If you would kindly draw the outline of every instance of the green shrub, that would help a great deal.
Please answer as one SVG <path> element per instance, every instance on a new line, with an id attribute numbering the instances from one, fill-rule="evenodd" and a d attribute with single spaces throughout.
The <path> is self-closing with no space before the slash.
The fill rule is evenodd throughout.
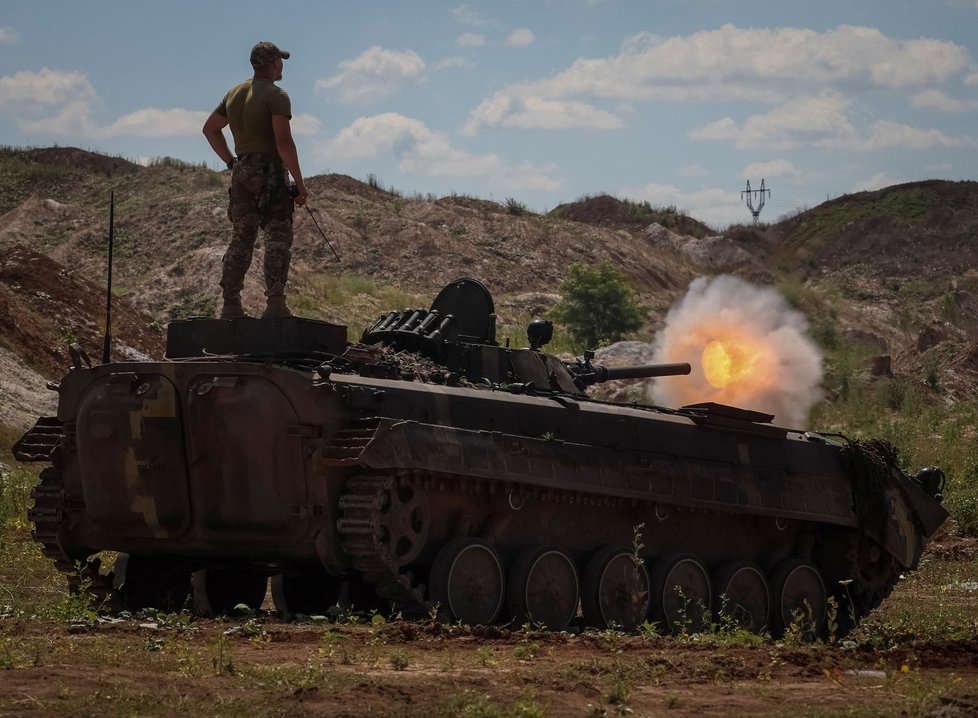
<path id="1" fill-rule="evenodd" d="M 4 545 L 8 531 L 18 526 L 26 525 L 26 515 L 30 499 L 31 489 L 37 481 L 37 474 L 32 472 L 27 468 L 10 467 L 0 463 L 0 547 Z"/>
<path id="2" fill-rule="evenodd" d="M 644 320 L 644 311 L 638 301 L 636 292 L 627 282 L 609 263 L 605 262 L 595 269 L 575 263 L 569 267 L 569 277 L 558 287 L 563 298 L 551 312 L 552 318 L 567 328 L 578 349 L 589 349 L 619 341 L 640 328 Z"/>
<path id="3" fill-rule="evenodd" d="M 978 536 L 978 460 L 962 472 L 951 474 L 948 478 L 947 497 L 945 501 L 945 507 L 956 521 L 958 533 L 965 536 Z"/>
<path id="4" fill-rule="evenodd" d="M 515 216 L 524 216 L 528 211 L 527 205 L 513 198 L 507 198 L 505 201 L 505 205 L 508 213 Z"/>

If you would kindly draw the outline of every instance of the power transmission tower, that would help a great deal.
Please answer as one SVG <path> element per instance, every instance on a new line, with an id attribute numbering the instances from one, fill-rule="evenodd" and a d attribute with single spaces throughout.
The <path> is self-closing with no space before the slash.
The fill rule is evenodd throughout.
<path id="1" fill-rule="evenodd" d="M 746 190 L 741 192 L 742 198 L 746 198 L 747 205 L 753 216 L 753 224 L 757 224 L 759 215 L 764 206 L 765 200 L 765 194 L 770 198 L 770 189 L 766 189 L 764 179 L 761 179 L 760 189 L 752 190 L 749 182 L 751 181 L 747 180 Z M 758 203 L 756 209 L 754 205 L 754 195 L 758 195 Z"/>

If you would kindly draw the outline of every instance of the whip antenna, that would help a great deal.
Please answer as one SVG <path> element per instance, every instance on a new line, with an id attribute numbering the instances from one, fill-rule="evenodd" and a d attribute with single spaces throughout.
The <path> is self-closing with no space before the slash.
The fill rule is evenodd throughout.
<path id="1" fill-rule="evenodd" d="M 305 206 L 317 229 L 329 248 L 332 252 L 337 262 L 341 261 L 339 255 L 333 246 L 329 241 L 325 233 L 320 226 L 308 204 L 305 205 Z"/>
<path id="2" fill-rule="evenodd" d="M 112 288 L 112 273 L 114 230 L 114 190 L 110 194 L 110 209 L 108 243 L 108 267 L 105 326 L 105 334 L 103 344 L 103 351 L 102 364 L 109 363 L 110 359 L 111 337 L 111 310 Z"/>

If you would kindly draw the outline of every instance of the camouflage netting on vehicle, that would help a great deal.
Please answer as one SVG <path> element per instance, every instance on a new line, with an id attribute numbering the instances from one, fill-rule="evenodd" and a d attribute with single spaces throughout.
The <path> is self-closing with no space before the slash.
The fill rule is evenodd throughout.
<path id="1" fill-rule="evenodd" d="M 898 449 L 891 442 L 881 439 L 875 439 L 867 441 L 849 440 L 841 451 L 841 459 L 846 470 L 852 481 L 856 514 L 869 531 L 881 536 L 888 520 L 888 510 L 885 490 L 890 484 L 886 476 L 894 470 L 899 471 Z"/>
<path id="2" fill-rule="evenodd" d="M 387 346 L 377 345 L 351 344 L 344 358 L 369 364 L 388 366 L 397 373 L 401 379 L 423 383 L 445 384 L 451 386 L 460 386 L 468 388 L 489 388 L 489 385 L 472 383 L 464 377 L 448 370 L 436 361 L 417 353 L 397 349 Z"/>

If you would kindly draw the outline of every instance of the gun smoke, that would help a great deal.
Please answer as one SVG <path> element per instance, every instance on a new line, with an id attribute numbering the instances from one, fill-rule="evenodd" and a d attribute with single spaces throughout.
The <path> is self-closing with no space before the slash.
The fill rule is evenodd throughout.
<path id="1" fill-rule="evenodd" d="M 692 282 L 685 297 L 669 311 L 655 342 L 655 361 L 660 362 L 690 362 L 693 373 L 680 380 L 658 380 L 652 386 L 653 401 L 668 406 L 681 406 L 694 403 L 713 402 L 774 414 L 776 424 L 799 429 L 806 424 L 811 408 L 822 398 L 822 355 L 808 334 L 809 325 L 803 314 L 791 307 L 780 293 L 773 289 L 759 287 L 733 276 L 723 275 L 712 279 L 698 278 Z"/>

